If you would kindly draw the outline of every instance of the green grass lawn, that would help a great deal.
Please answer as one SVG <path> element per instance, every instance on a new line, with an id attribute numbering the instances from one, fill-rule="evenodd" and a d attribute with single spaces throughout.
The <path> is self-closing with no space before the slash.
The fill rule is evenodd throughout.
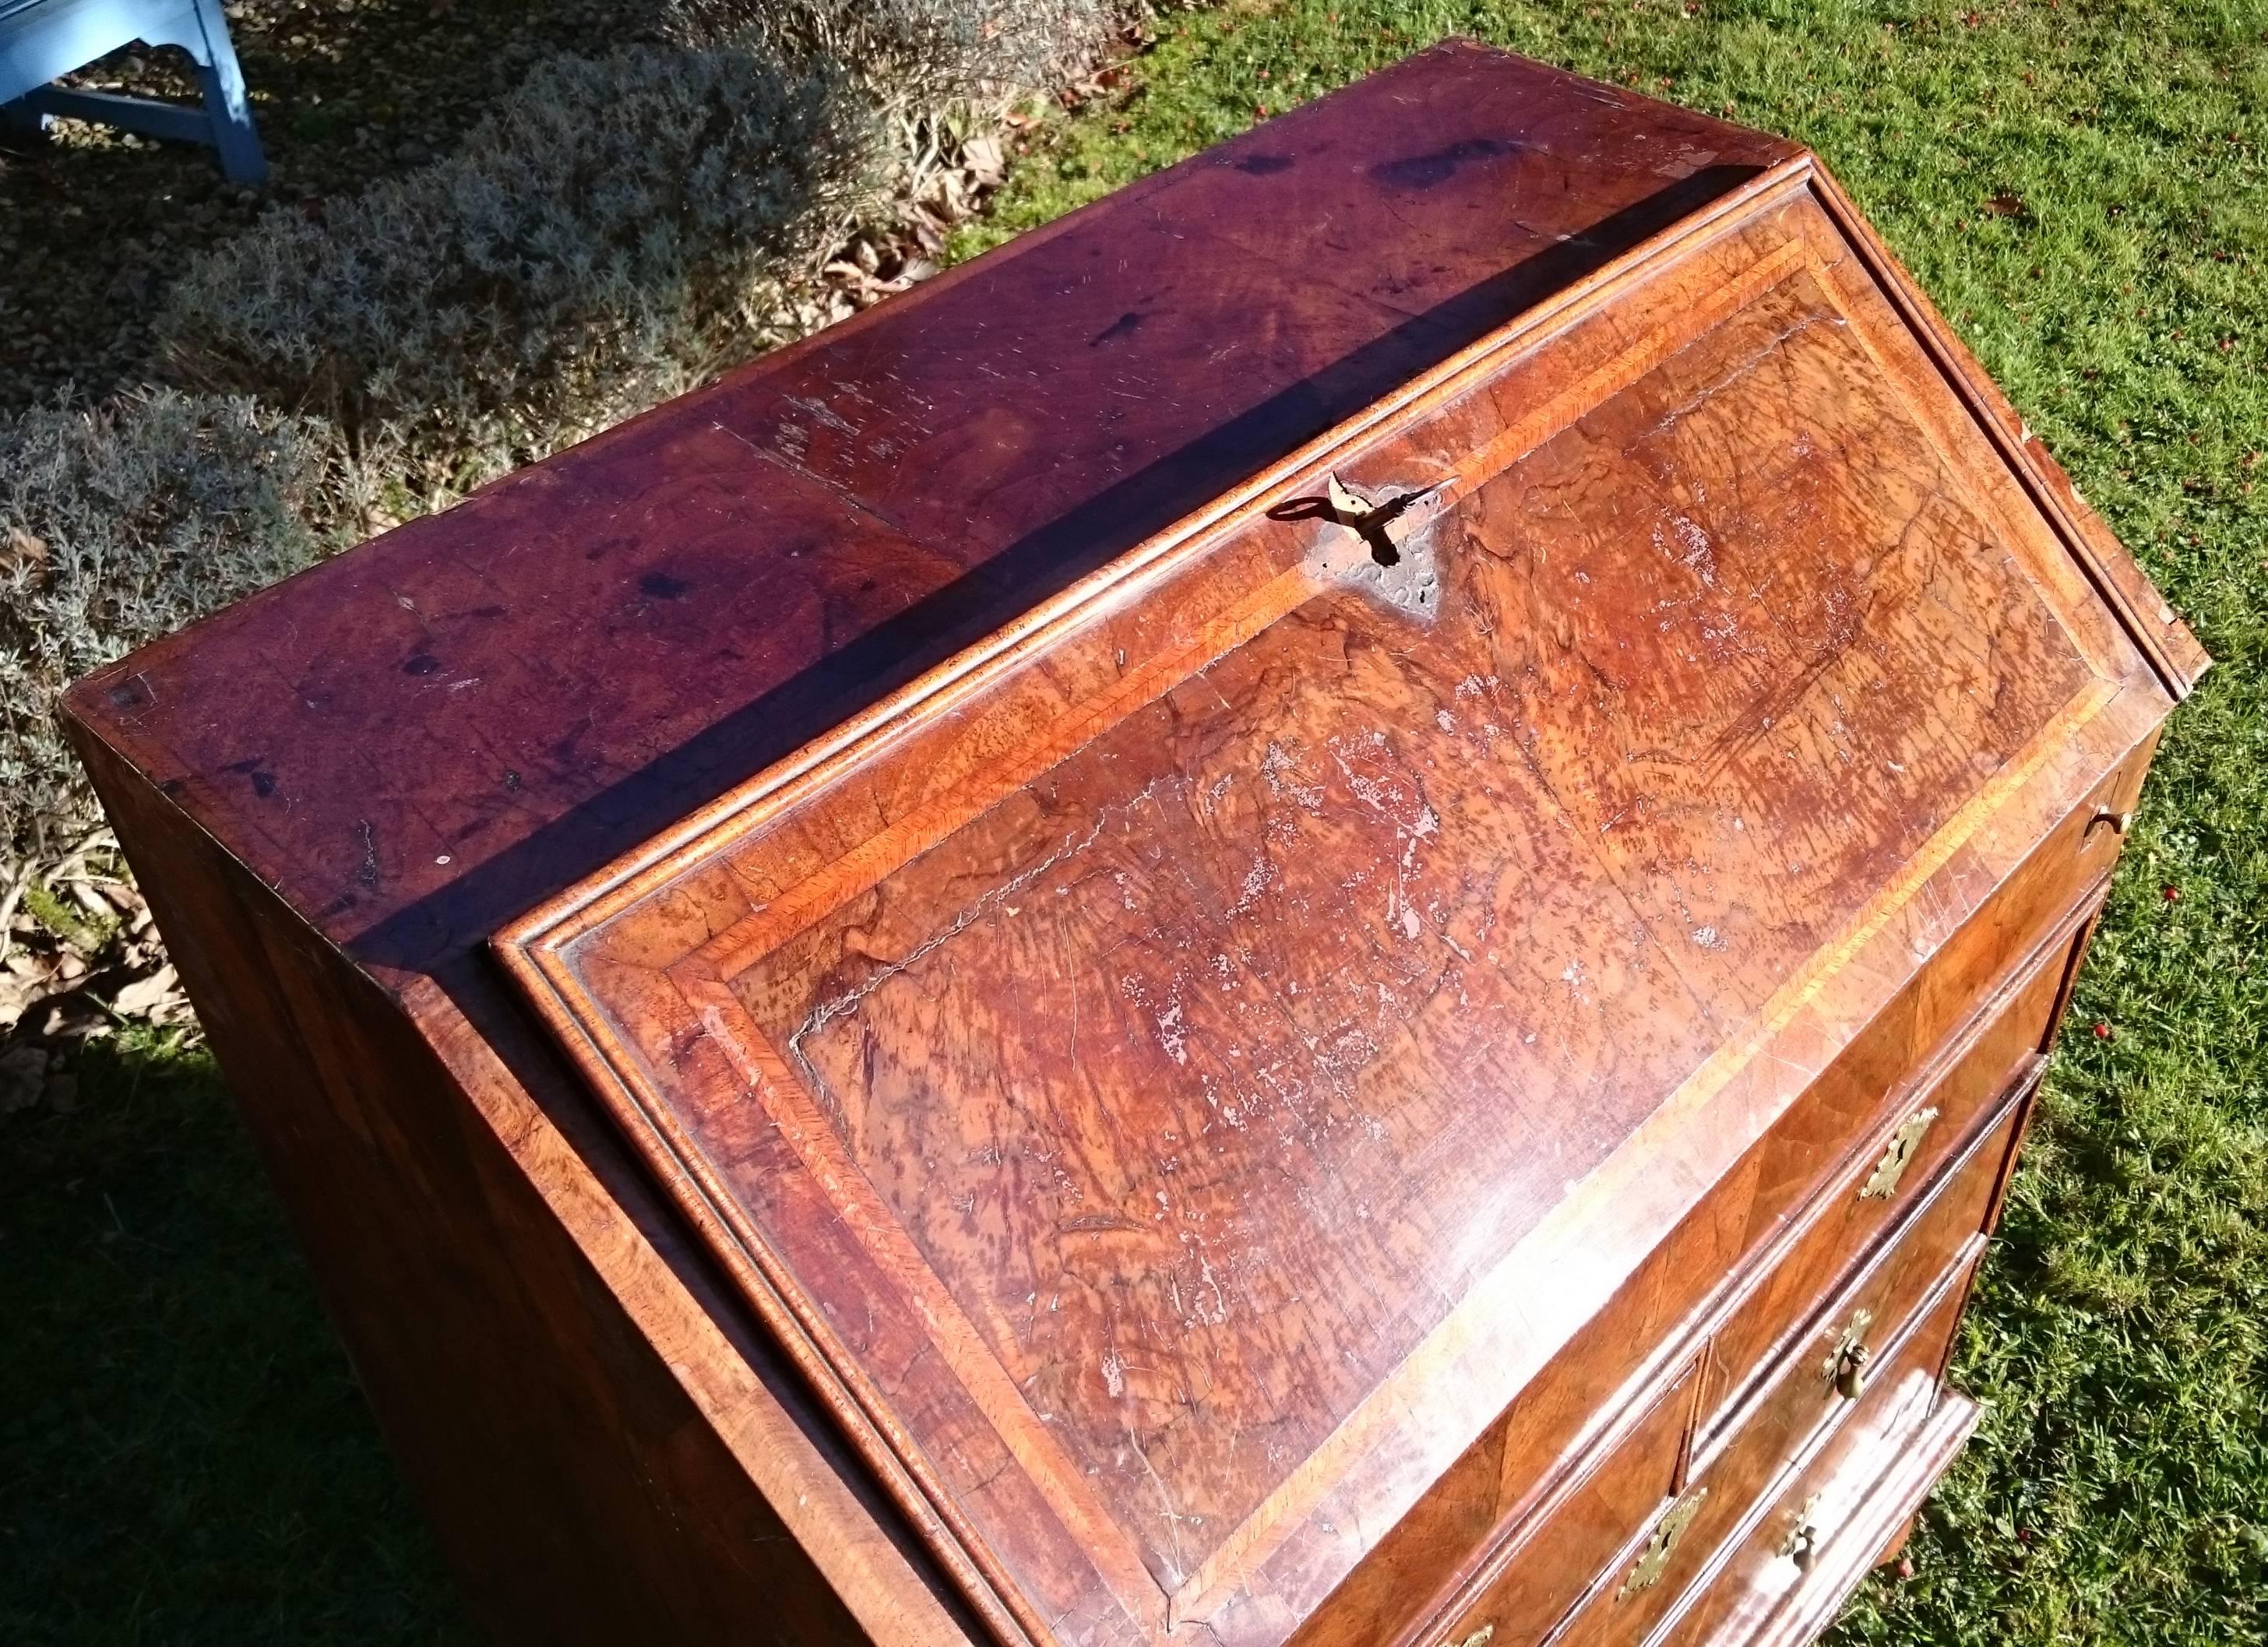
<path id="1" fill-rule="evenodd" d="M 2268 237 L 2261 159 L 2268 135 L 2268 4 L 2031 3 L 1981 7 L 1655 0 L 1584 5 L 1292 0 L 1168 15 L 1112 97 L 1038 129 L 990 220 L 962 233 L 964 255 L 1451 33 L 1463 33 L 1797 137 L 1818 150 L 2221 661 L 2169 731 L 1957 1367 L 1992 1413 L 1917 1536 L 1912 1580 L 1874 1579 L 1840 1629 L 1844 1643 L 2235 1643 L 2268 1639 L 2268 496 L 2255 490 L 2268 439 Z M 0 1120 L 0 1643 L 432 1643 L 464 1639 L 445 1578 L 379 1446 L 207 1061 L 140 1040 L 91 1060 L 77 1110 Z"/>
<path id="2" fill-rule="evenodd" d="M 7 1647 L 408 1643 L 469 1647 L 474 1640 L 423 1521 L 387 1454 L 210 1058 L 167 1035 L 136 1033 L 94 1046 L 80 1061 L 77 1107 L 0 1116 L 0 1642 Z"/>

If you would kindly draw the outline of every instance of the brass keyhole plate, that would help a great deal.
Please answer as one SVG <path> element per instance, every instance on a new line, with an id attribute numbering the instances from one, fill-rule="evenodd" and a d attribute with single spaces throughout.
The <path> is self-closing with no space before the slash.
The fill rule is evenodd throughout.
<path id="1" fill-rule="evenodd" d="M 1684 1533 L 1694 1520 L 1708 1495 L 1708 1489 L 1701 1488 L 1677 1501 L 1664 1515 L 1653 1531 L 1616 1597 L 1618 1601 L 1649 1589 L 1660 1582 Z"/>
<path id="2" fill-rule="evenodd" d="M 1894 1195 L 1921 1141 L 1940 1113 L 1932 1106 L 1917 1111 L 1904 1121 L 1893 1134 L 1882 1155 L 1859 1192 L 1860 1200 L 1888 1199 Z"/>

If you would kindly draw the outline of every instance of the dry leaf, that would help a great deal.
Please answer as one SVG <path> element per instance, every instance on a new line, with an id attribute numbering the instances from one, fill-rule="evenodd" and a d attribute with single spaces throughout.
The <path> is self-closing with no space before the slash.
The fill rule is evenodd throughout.
<path id="1" fill-rule="evenodd" d="M 178 973 L 170 962 L 146 977 L 134 981 L 120 989 L 111 1002 L 112 1011 L 123 1018 L 144 1018 L 158 1017 L 162 1009 L 170 1006 L 180 989 Z"/>
<path id="2" fill-rule="evenodd" d="M 971 139 L 963 147 L 961 158 L 964 166 L 983 187 L 996 187 L 1005 177 L 1005 153 L 998 141 L 988 135 Z"/>
<path id="3" fill-rule="evenodd" d="M 8 530 L 4 544 L 0 546 L 0 576 L 13 576 L 20 572 L 40 573 L 46 568 L 49 556 L 48 547 L 45 540 L 18 527 L 11 526 Z"/>

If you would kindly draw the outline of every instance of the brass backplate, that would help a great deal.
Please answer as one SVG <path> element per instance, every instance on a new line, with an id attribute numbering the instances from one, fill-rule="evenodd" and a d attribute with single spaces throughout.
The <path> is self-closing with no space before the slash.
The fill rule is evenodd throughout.
<path id="1" fill-rule="evenodd" d="M 1881 1158 L 1859 1192 L 1859 1199 L 1889 1199 L 1895 1193 L 1922 1139 L 1940 1113 L 1935 1107 L 1919 1109 L 1902 1122 L 1890 1139 Z"/>
<path id="2" fill-rule="evenodd" d="M 1708 1489 L 1701 1488 L 1677 1501 L 1660 1519 L 1616 1596 L 1619 1601 L 1651 1588 L 1660 1580 L 1682 1538 L 1708 1496 Z"/>

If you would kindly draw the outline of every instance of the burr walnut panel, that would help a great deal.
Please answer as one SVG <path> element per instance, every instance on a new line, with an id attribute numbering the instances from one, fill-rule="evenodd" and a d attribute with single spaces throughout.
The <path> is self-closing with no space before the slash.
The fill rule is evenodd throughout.
<path id="1" fill-rule="evenodd" d="M 1897 408 L 1849 393 L 1851 347 L 1816 285 L 1799 278 L 1687 348 L 1432 524 L 1443 598 L 1429 633 L 1359 594 L 1320 593 L 727 982 L 752 1022 L 1030 1408 L 1171 1589 L 1241 1525 L 1552 1202 L 1649 1113 L 2089 677 L 2027 583 L 1947 491 L 1942 467 Z M 1753 437 L 1774 413 L 1795 431 L 1779 444 Z"/>

